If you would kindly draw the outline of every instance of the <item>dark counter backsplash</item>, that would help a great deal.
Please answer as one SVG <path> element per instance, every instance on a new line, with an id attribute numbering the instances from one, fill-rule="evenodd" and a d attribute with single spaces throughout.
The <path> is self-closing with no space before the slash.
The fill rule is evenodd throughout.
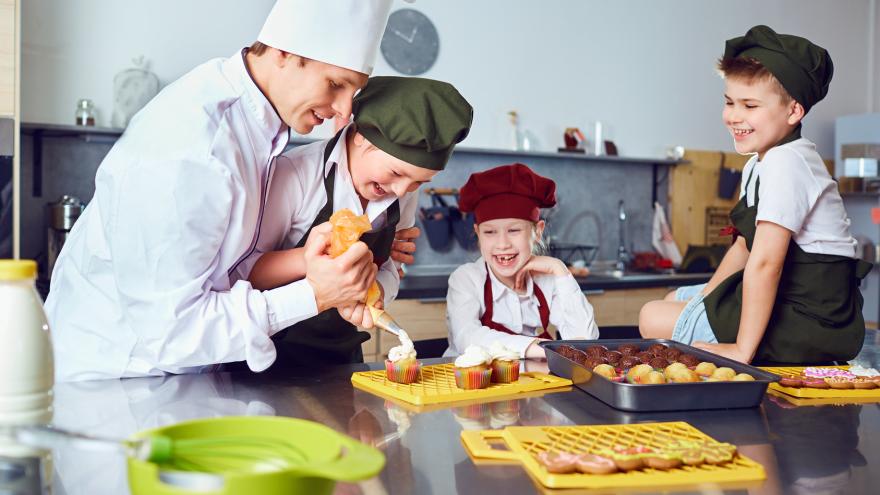
<path id="1" fill-rule="evenodd" d="M 625 201 L 627 250 L 650 250 L 651 237 L 653 182 L 657 177 L 656 198 L 665 207 L 667 200 L 669 166 L 660 160 L 656 166 L 635 158 L 631 163 L 624 158 L 611 161 L 586 159 L 582 156 L 552 156 L 523 153 L 517 156 L 509 151 L 473 150 L 460 150 L 454 153 L 445 171 L 437 175 L 430 187 L 457 188 L 463 185 L 471 173 L 514 162 L 524 163 L 540 174 L 556 180 L 559 205 L 544 212 L 548 224 L 545 234 L 561 242 L 598 245 L 597 259 L 607 260 L 616 258 L 619 239 L 618 201 Z M 22 232 L 21 247 L 22 257 L 38 260 L 45 270 L 46 236 L 45 207 L 47 203 L 55 201 L 63 194 L 74 195 L 88 203 L 94 194 L 94 177 L 100 162 L 112 147 L 115 138 L 43 137 L 41 146 L 42 178 L 36 192 L 34 186 L 34 136 L 22 135 Z M 418 241 L 417 265 L 455 265 L 474 260 L 480 255 L 477 250 L 467 251 L 453 241 L 446 251 L 432 251 L 424 235 Z M 420 206 L 431 206 L 431 196 L 420 192 Z M 453 205 L 456 198 L 447 198 Z"/>

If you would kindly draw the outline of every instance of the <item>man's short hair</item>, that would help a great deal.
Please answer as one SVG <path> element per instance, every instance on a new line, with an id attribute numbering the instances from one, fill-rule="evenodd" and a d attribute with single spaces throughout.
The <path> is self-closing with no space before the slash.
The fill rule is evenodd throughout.
<path id="1" fill-rule="evenodd" d="M 262 43 L 258 41 L 256 41 L 249 47 L 248 52 L 254 55 L 259 56 L 266 52 L 269 48 L 269 46 Z"/>

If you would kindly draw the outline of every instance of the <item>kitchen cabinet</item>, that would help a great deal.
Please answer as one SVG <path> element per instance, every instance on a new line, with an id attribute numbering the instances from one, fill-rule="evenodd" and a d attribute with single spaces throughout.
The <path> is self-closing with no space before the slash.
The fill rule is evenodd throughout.
<path id="1" fill-rule="evenodd" d="M 721 167 L 741 171 L 750 157 L 727 152 L 712 151 L 686 150 L 683 158 L 687 163 L 673 168 L 670 172 L 669 195 L 670 226 L 677 245 L 681 253 L 686 253 L 688 245 L 707 245 L 710 237 L 717 238 L 717 232 L 707 232 L 707 223 L 708 209 L 728 211 L 735 205 L 739 198 L 739 185 L 732 199 L 726 199 L 718 197 L 718 186 Z"/>
<path id="2" fill-rule="evenodd" d="M 596 320 L 599 327 L 616 326 L 638 326 L 639 313 L 644 304 L 650 301 L 662 299 L 675 287 L 653 287 L 651 288 L 643 288 L 615 290 L 585 291 L 587 298 L 593 307 Z"/>
<path id="3" fill-rule="evenodd" d="M 645 303 L 663 298 L 666 294 L 675 289 L 674 286 L 630 289 L 585 291 L 587 298 L 594 308 L 594 313 L 599 327 L 625 325 L 638 326 L 639 311 Z M 446 300 L 441 298 L 424 300 L 406 299 L 393 301 L 387 309 L 407 332 L 414 341 L 448 337 L 446 322 Z M 395 337 L 381 330 L 377 336 L 375 330 L 370 330 L 371 339 L 362 345 L 365 362 L 381 361 L 385 358 L 389 349 L 399 344 Z M 550 332 L 555 336 L 555 329 L 551 327 Z"/>

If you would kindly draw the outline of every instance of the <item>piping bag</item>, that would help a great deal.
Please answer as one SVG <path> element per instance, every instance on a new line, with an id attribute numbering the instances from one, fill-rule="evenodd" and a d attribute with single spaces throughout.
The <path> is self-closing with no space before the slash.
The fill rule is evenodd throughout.
<path id="1" fill-rule="evenodd" d="M 357 242 L 362 234 L 372 229 L 367 215 L 355 215 L 351 210 L 346 208 L 333 213 L 329 220 L 332 226 L 329 255 L 334 258 L 342 254 L 352 245 Z M 385 310 L 374 307 L 381 297 L 381 291 L 375 280 L 368 290 L 365 303 L 369 310 L 375 326 L 392 334 L 399 337 L 403 329 Z"/>

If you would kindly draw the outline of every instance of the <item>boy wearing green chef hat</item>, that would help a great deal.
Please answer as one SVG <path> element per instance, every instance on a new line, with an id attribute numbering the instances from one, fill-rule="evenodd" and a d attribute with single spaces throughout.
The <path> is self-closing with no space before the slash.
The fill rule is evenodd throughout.
<path id="1" fill-rule="evenodd" d="M 733 137 L 737 153 L 753 155 L 744 168 L 741 199 L 729 214 L 735 241 L 708 284 L 680 288 L 663 300 L 645 304 L 640 315 L 640 332 L 647 338 L 671 338 L 742 362 L 813 363 L 852 359 L 860 352 L 865 332 L 859 281 L 869 272 L 871 265 L 856 259 L 856 245 L 836 182 L 831 178 L 813 143 L 801 136 L 801 121 L 807 112 L 827 94 L 834 68 L 828 52 L 805 38 L 777 33 L 767 26 L 755 26 L 743 36 L 729 40 L 718 67 L 725 80 L 725 105 L 722 119 Z"/>
<path id="2" fill-rule="evenodd" d="M 448 83 L 422 78 L 398 77 L 372 77 L 353 101 L 353 122 L 343 128 L 331 139 L 297 147 L 279 156 L 276 160 L 255 252 L 240 266 L 238 275 L 249 280 L 256 289 L 270 289 L 304 277 L 304 244 L 310 234 L 327 235 L 331 229 L 328 220 L 333 212 L 346 208 L 358 215 L 366 214 L 373 228 L 352 249 L 371 249 L 374 259 L 374 271 L 361 275 L 376 278 L 386 304 L 395 298 L 399 284 L 397 266 L 388 258 L 395 231 L 413 226 L 418 205 L 417 189 L 444 168 L 455 146 L 467 136 L 472 121 L 473 109 L 456 89 Z M 362 362 L 361 343 L 370 338 L 367 333 L 357 331 L 355 325 L 372 328 L 371 316 L 363 304 L 338 309 L 316 308 L 317 316 L 292 326 L 273 336 L 280 367 L 333 363 Z"/>

